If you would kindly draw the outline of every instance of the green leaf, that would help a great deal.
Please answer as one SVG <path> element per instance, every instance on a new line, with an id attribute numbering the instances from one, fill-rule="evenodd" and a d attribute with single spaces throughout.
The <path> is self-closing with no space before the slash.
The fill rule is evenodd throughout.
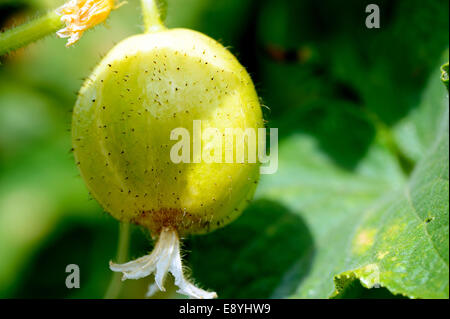
<path id="1" fill-rule="evenodd" d="M 317 247 L 310 274 L 302 282 L 293 296 L 320 298 L 340 295 L 345 287 L 357 278 L 365 288 L 381 285 L 393 293 L 415 298 L 448 298 L 449 291 L 448 242 L 448 113 L 445 113 L 445 125 L 440 125 L 438 138 L 420 161 L 409 180 L 404 183 L 401 173 L 392 156 L 380 146 L 373 145 L 366 156 L 359 164 L 359 168 L 352 174 L 343 172 L 323 157 L 312 139 L 301 134 L 296 134 L 284 141 L 280 149 L 279 174 L 266 177 L 260 190 L 260 196 L 280 201 L 306 219 L 313 232 Z M 298 176 L 296 183 L 288 176 Z M 422 103 L 422 108 L 427 109 L 427 103 Z"/>
<path id="2" fill-rule="evenodd" d="M 340 295 L 343 286 L 358 278 L 364 287 L 371 288 L 376 285 L 387 287 L 391 292 L 414 298 L 448 298 L 449 257 L 448 252 L 448 154 L 448 121 L 447 121 L 436 144 L 416 169 L 411 179 L 403 189 L 383 197 L 357 218 L 353 231 L 342 237 L 347 243 L 347 248 L 341 257 L 346 259 L 345 268 L 352 270 L 338 274 L 335 278 L 336 288 L 334 295 Z M 332 233 L 338 239 L 338 234 Z"/>
<path id="3" fill-rule="evenodd" d="M 215 288 L 220 297 L 253 297 L 336 298 L 354 296 L 357 291 L 360 296 L 384 296 L 388 293 L 413 298 L 448 298 L 449 265 L 448 168 L 448 97 L 435 71 L 421 101 L 415 109 L 418 114 L 428 114 L 424 117 L 410 116 L 408 124 L 419 133 L 421 127 L 427 132 L 436 132 L 434 138 L 428 137 L 419 140 L 424 149 L 411 176 L 405 176 L 396 155 L 386 144 L 380 133 L 376 133 L 374 140 L 351 169 L 342 166 L 327 148 L 326 138 L 338 137 L 338 129 L 328 129 L 332 122 L 337 127 L 348 127 L 349 134 L 340 145 L 343 154 L 359 140 L 354 138 L 366 132 L 363 119 L 352 118 L 349 114 L 355 113 L 348 104 L 334 104 L 335 112 L 329 119 L 327 106 L 320 105 L 307 112 L 292 113 L 286 118 L 271 124 L 276 127 L 293 127 L 294 122 L 304 130 L 294 129 L 282 138 L 279 151 L 279 169 L 276 174 L 263 176 L 257 192 L 257 201 L 232 225 L 213 234 L 193 239 L 188 249 L 194 277 L 207 287 Z M 365 290 L 375 287 L 382 290 L 368 294 Z M 399 146 L 405 139 L 398 138 Z M 319 112 L 322 107 L 327 111 Z"/>

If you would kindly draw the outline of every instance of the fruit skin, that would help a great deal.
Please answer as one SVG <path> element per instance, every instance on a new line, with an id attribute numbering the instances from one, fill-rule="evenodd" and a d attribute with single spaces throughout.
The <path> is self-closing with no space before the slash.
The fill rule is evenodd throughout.
<path id="1" fill-rule="evenodd" d="M 192 160 L 193 120 L 202 120 L 202 129 L 209 127 L 218 128 L 222 134 L 226 128 L 263 128 L 263 121 L 259 100 L 250 77 L 234 56 L 219 43 L 203 34 L 188 29 L 173 29 L 133 36 L 124 40 L 111 50 L 86 81 L 81 90 L 73 112 L 72 136 L 75 160 L 91 193 L 107 212 L 120 221 L 131 222 L 147 227 L 155 237 L 164 228 L 174 228 L 181 235 L 206 233 L 229 223 L 239 216 L 252 197 L 259 177 L 259 163 L 186 163 L 174 164 L 170 158 L 170 150 L 177 141 L 170 140 L 170 131 L 181 126 L 190 131 Z M 202 148 L 208 147 L 208 141 L 202 140 Z"/>

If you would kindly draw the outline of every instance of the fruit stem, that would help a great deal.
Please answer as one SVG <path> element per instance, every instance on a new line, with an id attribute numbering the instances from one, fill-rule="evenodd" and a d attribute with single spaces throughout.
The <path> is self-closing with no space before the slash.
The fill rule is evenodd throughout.
<path id="1" fill-rule="evenodd" d="M 128 259 L 128 255 L 130 232 L 130 223 L 120 223 L 119 230 L 119 236 L 117 253 L 116 257 L 118 262 L 124 262 Z M 114 273 L 110 283 L 104 297 L 106 299 L 117 299 L 119 295 L 122 286 L 121 283 L 121 277 L 119 273 Z"/>
<path id="2" fill-rule="evenodd" d="M 147 33 L 160 31 L 166 28 L 163 22 L 166 3 L 162 0 L 141 0 L 141 4 L 145 29 Z"/>
<path id="3" fill-rule="evenodd" d="M 54 10 L 49 12 L 45 15 L 8 30 L 0 34 L 0 56 L 22 47 L 55 32 L 65 24 L 61 21 L 61 17 Z"/>

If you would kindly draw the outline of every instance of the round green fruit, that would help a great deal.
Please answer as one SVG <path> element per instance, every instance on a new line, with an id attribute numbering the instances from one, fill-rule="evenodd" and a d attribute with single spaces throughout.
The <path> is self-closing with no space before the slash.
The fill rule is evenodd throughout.
<path id="1" fill-rule="evenodd" d="M 250 77 L 234 56 L 219 43 L 201 33 L 184 29 L 172 29 L 129 37 L 114 47 L 98 66 L 82 87 L 73 114 L 73 143 L 75 160 L 92 195 L 112 216 L 121 221 L 136 223 L 149 229 L 153 236 L 158 236 L 163 229 L 171 228 L 181 235 L 205 233 L 225 225 L 237 218 L 253 195 L 259 175 L 259 163 L 192 163 L 193 154 L 193 120 L 201 120 L 201 128 L 216 128 L 224 135 L 226 128 L 258 129 L 264 127 L 259 100 Z M 190 134 L 191 163 L 174 163 L 170 158 L 171 149 L 176 142 L 171 139 L 171 131 L 177 128 L 186 128 Z M 201 143 L 202 151 L 211 149 L 217 141 L 203 136 Z M 223 158 L 226 149 L 222 146 Z"/>

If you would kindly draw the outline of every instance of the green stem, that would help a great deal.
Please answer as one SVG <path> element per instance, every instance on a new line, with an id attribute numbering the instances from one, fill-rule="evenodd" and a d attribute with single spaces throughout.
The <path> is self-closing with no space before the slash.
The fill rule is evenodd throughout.
<path id="1" fill-rule="evenodd" d="M 444 84 L 447 89 L 448 92 L 449 90 L 449 62 L 448 62 L 443 65 L 442 64 L 441 71 L 441 80 Z"/>
<path id="2" fill-rule="evenodd" d="M 22 47 L 30 43 L 40 39 L 60 29 L 63 25 L 60 19 L 61 17 L 54 11 L 52 11 L 43 16 L 16 27 L 15 27 L 0 34 L 0 56 Z"/>
<path id="3" fill-rule="evenodd" d="M 123 263 L 127 260 L 128 256 L 129 241 L 130 235 L 130 223 L 120 223 L 119 234 L 118 248 L 117 252 L 116 261 L 118 263 Z M 115 299 L 119 296 L 121 288 L 121 274 L 115 272 L 113 275 L 110 283 L 104 297 L 106 299 Z"/>
<path id="4" fill-rule="evenodd" d="M 155 32 L 163 30 L 166 28 L 163 23 L 164 17 L 165 6 L 165 1 L 161 0 L 141 0 L 141 4 L 145 29 L 146 32 Z"/>

